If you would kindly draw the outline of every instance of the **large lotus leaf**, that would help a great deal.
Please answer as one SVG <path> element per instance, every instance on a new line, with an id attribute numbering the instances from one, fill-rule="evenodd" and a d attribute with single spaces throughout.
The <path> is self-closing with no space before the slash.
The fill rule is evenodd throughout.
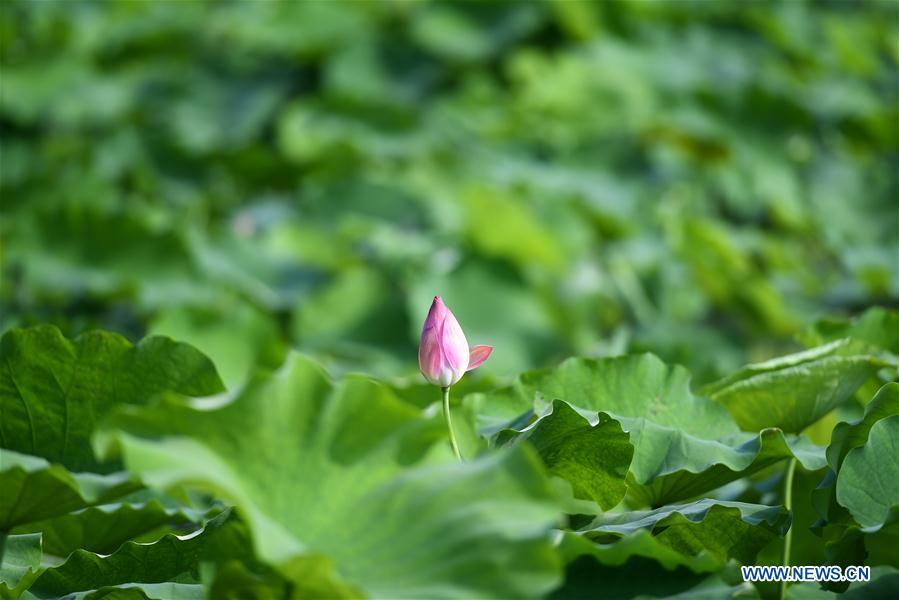
<path id="1" fill-rule="evenodd" d="M 0 534 L 0 598 L 17 598 L 36 576 L 40 569 L 42 553 L 40 532 L 31 534 L 15 535 Z"/>
<path id="2" fill-rule="evenodd" d="M 625 481 L 634 450 L 628 435 L 617 421 L 601 414 L 595 426 L 564 401 L 554 401 L 547 414 L 523 429 L 506 429 L 497 436 L 497 444 L 518 443 L 526 440 L 533 446 L 551 473 L 569 481 L 577 497 L 594 499 L 603 509 L 611 509 L 623 498 L 627 489 Z"/>
<path id="3" fill-rule="evenodd" d="M 823 539 L 823 548 L 827 563 L 844 567 L 850 565 L 890 565 L 899 568 L 899 505 L 893 506 L 882 523 L 873 526 L 865 527 L 858 524 L 847 509 L 836 503 L 835 493 L 836 479 L 830 470 L 821 485 L 814 493 L 823 495 L 823 508 L 821 498 L 812 497 L 817 509 L 822 518 L 812 526 L 812 531 Z M 824 586 L 828 589 L 836 591 L 843 591 L 849 586 L 848 582 L 825 582 Z"/>
<path id="4" fill-rule="evenodd" d="M 165 389 L 193 395 L 209 395 L 224 389 L 213 365 L 206 357 L 190 346 L 162 337 L 150 337 L 135 346 L 119 335 L 97 331 L 88 332 L 72 341 L 67 340 L 54 326 L 42 326 L 34 328 L 9 330 L 0 340 L 0 360 L 5 368 L 0 369 L 0 447 L 40 456 L 75 471 L 108 470 L 108 466 L 99 466 L 91 450 L 90 437 L 97 422 L 114 406 L 121 403 L 141 403 Z"/>
<path id="5" fill-rule="evenodd" d="M 830 525 L 822 529 L 825 540 L 825 552 L 828 563 L 841 566 L 866 564 L 871 565 L 887 565 L 899 568 L 899 507 L 893 505 L 883 523 L 869 527 L 861 527 L 851 519 Z M 849 585 L 845 582 L 829 582 L 826 587 L 838 591 L 844 591 Z"/>
<path id="6" fill-rule="evenodd" d="M 315 573 L 308 569 L 298 575 L 303 578 L 298 585 L 291 584 L 290 577 L 267 564 L 262 563 L 257 556 L 249 526 L 243 517 L 230 520 L 228 527 L 217 533 L 214 543 L 206 547 L 201 565 L 201 578 L 208 598 L 225 598 L 229 599 L 248 598 L 269 599 L 273 600 L 290 597 L 290 588 L 307 591 L 312 586 L 312 580 L 327 569 Z M 342 597 L 341 590 L 333 590 L 319 595 L 336 599 Z M 356 593 L 351 597 L 358 597 L 360 593 Z"/>
<path id="7" fill-rule="evenodd" d="M 628 432 L 635 451 L 629 474 L 629 494 L 635 502 L 657 506 L 694 497 L 757 471 L 785 458 L 796 457 L 807 469 L 816 470 L 825 464 L 822 450 L 803 440 L 787 440 L 779 430 L 771 429 L 752 435 L 741 432 L 722 405 L 690 393 L 688 373 L 681 367 L 670 368 L 651 354 L 602 359 L 569 359 L 556 368 L 529 372 L 522 375 L 513 387 L 470 399 L 470 404 L 483 408 L 486 414 L 477 418 L 484 435 L 495 433 L 498 421 L 523 410 L 510 426 L 521 429 L 535 413 L 543 414 L 550 399 L 563 399 L 595 425 L 601 420 L 614 419 Z"/>
<path id="8" fill-rule="evenodd" d="M 233 560 L 217 569 L 207 588 L 209 598 L 239 599 L 244 598 L 256 598 L 270 600 L 298 597 L 305 598 L 326 598 L 330 600 L 357 599 L 363 595 L 353 586 L 341 585 L 335 578 L 333 563 L 322 557 L 311 557 L 307 555 L 295 564 L 282 565 L 282 572 L 270 570 L 266 573 L 255 573 L 242 562 Z"/>
<path id="9" fill-rule="evenodd" d="M 335 564 L 331 558 L 317 554 L 303 554 L 295 557 L 280 565 L 276 572 L 267 565 L 250 565 L 246 555 L 242 560 L 233 560 L 216 568 L 208 589 L 210 598 L 308 598 L 319 598 L 331 600 L 354 600 L 365 596 L 357 587 L 342 580 L 335 570 Z M 244 545 L 252 544 L 248 536 Z"/>
<path id="10" fill-rule="evenodd" d="M 845 538 L 844 531 L 847 527 L 852 528 L 856 525 L 848 511 L 836 501 L 837 474 L 849 452 L 866 444 L 872 426 L 884 418 L 899 414 L 899 383 L 890 383 L 883 386 L 866 406 L 864 416 L 855 423 L 841 422 L 833 430 L 831 443 L 828 447 L 826 453 L 830 467 L 824 478 L 812 494 L 812 501 L 822 521 L 814 528 L 821 534 L 825 526 L 836 526 L 838 538 Z M 826 536 L 830 539 L 835 537 L 832 531 Z"/>
<path id="11" fill-rule="evenodd" d="M 848 452 L 837 475 L 836 498 L 839 504 L 846 507 L 859 524 L 865 527 L 874 527 L 883 525 L 894 506 L 899 506 L 899 414 L 880 419 L 869 430 L 867 443 Z"/>
<path id="12" fill-rule="evenodd" d="M 64 557 L 77 549 L 81 549 L 100 554 L 114 553 L 125 541 L 149 541 L 173 530 L 193 530 L 203 519 L 205 512 L 186 508 L 167 508 L 158 501 L 153 500 L 145 503 L 120 503 L 100 505 L 79 510 L 53 518 L 40 521 L 16 528 L 15 533 L 42 532 L 44 552 L 56 556 Z"/>
<path id="13" fill-rule="evenodd" d="M 822 590 L 819 583 L 795 583 L 787 587 L 786 600 L 865 600 L 878 599 L 889 600 L 899 597 L 899 571 L 890 567 L 874 567 L 871 571 L 871 581 L 847 583 L 848 590 L 843 593 L 836 593 Z"/>
<path id="14" fill-rule="evenodd" d="M 849 451 L 866 443 L 872 426 L 881 419 L 894 415 L 899 415 L 899 383 L 892 382 L 883 386 L 866 406 L 864 416 L 859 422 L 852 424 L 844 422 L 838 424 L 833 430 L 831 442 L 826 451 L 828 462 L 834 471 L 838 471 Z"/>
<path id="15" fill-rule="evenodd" d="M 558 599 L 600 596 L 604 598 L 667 597 L 730 598 L 737 592 L 747 592 L 742 588 L 733 588 L 708 579 L 708 573 L 717 572 L 730 560 L 752 563 L 756 554 L 764 545 L 785 532 L 790 522 L 789 514 L 781 508 L 730 502 L 703 501 L 687 505 L 667 507 L 656 511 L 601 516 L 590 525 L 563 535 L 560 550 L 567 564 L 565 585 L 550 596 Z"/>
<path id="16" fill-rule="evenodd" d="M 226 510 L 208 522 L 203 529 L 183 536 L 168 534 L 155 542 L 147 544 L 128 542 L 111 554 L 105 555 L 97 554 L 84 550 L 77 550 L 68 556 L 63 563 L 45 569 L 27 590 L 37 598 L 58 598 L 66 594 L 95 590 L 107 586 L 135 583 L 164 583 L 179 578 L 182 583 L 197 583 L 199 562 L 203 558 L 205 546 L 213 544 L 216 534 L 228 526 L 232 511 Z"/>
<path id="17" fill-rule="evenodd" d="M 848 455 L 867 444 L 872 427 L 884 419 L 899 415 L 899 384 L 889 383 L 881 388 L 866 406 L 864 417 L 855 423 L 841 423 L 834 429 L 832 441 L 826 452 L 830 468 L 822 481 L 812 494 L 812 501 L 821 519 L 812 529 L 824 539 L 826 555 L 829 563 L 843 566 L 859 564 L 885 564 L 899 566 L 899 502 L 890 507 L 883 520 L 867 526 L 859 524 L 849 510 L 838 502 L 838 477 Z M 829 582 L 826 587 L 839 591 L 845 590 L 849 584 L 844 582 Z M 885 501 L 878 495 L 867 500 L 860 499 L 867 507 Z M 859 500 L 857 496 L 866 492 L 858 490 L 848 490 L 849 496 Z M 861 490 L 867 490 L 872 483 L 864 481 Z M 844 491 L 848 484 L 842 483 Z M 850 478 L 858 475 L 853 473 Z"/>
<path id="18" fill-rule="evenodd" d="M 553 494 L 537 457 L 523 446 L 457 465 L 445 447 L 432 444 L 443 436 L 439 420 L 423 420 L 415 408 L 401 402 L 386 388 L 364 377 L 349 377 L 335 387 L 316 364 L 294 354 L 278 372 L 257 374 L 238 394 L 226 401 L 190 400 L 173 396 L 147 407 L 124 407 L 112 423 L 119 429 L 97 439 L 100 446 L 121 448 L 127 466 L 159 486 L 188 482 L 214 490 L 236 503 L 247 517 L 263 559 L 283 565 L 285 572 L 314 565 L 320 583 L 322 565 L 332 560 L 334 576 L 375 597 L 465 597 L 542 595 L 558 581 L 559 564 L 546 535 L 558 517 Z"/>
<path id="19" fill-rule="evenodd" d="M 730 600 L 734 598 L 758 598 L 757 594 L 744 595 L 749 591 L 754 591 L 750 584 L 731 586 L 725 583 L 716 575 L 694 572 L 683 566 L 669 570 L 653 560 L 636 556 L 621 565 L 604 565 L 591 555 L 582 555 L 567 565 L 564 585 L 550 593 L 549 599 L 556 600 L 599 598 L 606 600 L 621 600 L 657 598 L 679 599 L 694 598 L 705 600 Z"/>
<path id="20" fill-rule="evenodd" d="M 736 432 L 736 428 L 724 407 L 692 394 L 689 387 L 689 373 L 680 366 L 669 367 L 651 353 L 603 359 L 571 358 L 554 368 L 528 372 L 521 375 L 518 385 L 527 397 L 535 399 L 538 404 L 558 398 L 583 409 L 600 411 L 631 418 L 644 418 L 667 427 L 676 428 L 693 435 L 712 438 Z"/>
<path id="21" fill-rule="evenodd" d="M 865 564 L 880 565 L 888 565 L 899 568 L 899 505 L 894 505 L 890 509 L 886 517 L 882 523 L 873 526 L 858 528 L 864 536 L 864 541 L 867 554 Z"/>
<path id="22" fill-rule="evenodd" d="M 169 582 L 164 583 L 144 584 L 124 584 L 117 586 L 105 586 L 99 589 L 67 595 L 65 600 L 203 600 L 208 597 L 204 588 L 201 584 L 189 584 Z"/>
<path id="23" fill-rule="evenodd" d="M 674 501 L 695 497 L 736 480 L 751 475 L 787 458 L 795 458 L 806 470 L 818 470 L 826 465 L 823 449 L 804 438 L 786 437 L 778 428 L 769 428 L 749 437 L 739 434 L 724 437 L 713 441 L 692 440 L 676 431 L 656 431 L 655 443 L 663 442 L 669 454 L 661 465 L 665 465 L 670 461 L 681 465 L 677 471 L 663 470 L 648 483 L 641 485 L 631 485 L 628 492 L 630 497 L 645 504 L 656 506 Z M 622 420 L 622 425 L 633 432 L 639 431 L 636 425 L 631 426 L 628 420 Z"/>
<path id="24" fill-rule="evenodd" d="M 61 466 L 48 463 L 45 459 L 0 449 L 0 531 L 7 531 L 18 525 L 50 518 L 93 505 L 111 501 L 137 489 L 141 486 L 124 472 L 104 475 L 88 473 L 71 473 Z"/>
<path id="25" fill-rule="evenodd" d="M 568 550 L 587 551 L 605 564 L 617 565 L 634 555 L 654 558 L 670 569 L 682 565 L 698 571 L 709 571 L 720 567 L 732 558 L 743 564 L 752 564 L 758 552 L 775 538 L 784 534 L 790 526 L 790 514 L 784 508 L 707 499 L 688 504 L 666 506 L 657 510 L 619 513 L 607 513 L 598 516 L 589 524 L 576 530 L 573 534 L 594 542 L 596 546 L 574 545 Z M 646 532 L 651 533 L 652 539 L 646 538 Z"/>
<path id="26" fill-rule="evenodd" d="M 855 320 L 826 320 L 818 321 L 800 335 L 800 339 L 808 346 L 822 345 L 826 343 L 845 338 L 851 338 L 864 341 L 895 354 L 899 355 L 899 311 L 878 307 L 874 307 L 867 310 Z"/>
<path id="27" fill-rule="evenodd" d="M 894 358 L 899 356 L 899 311 L 874 306 L 855 319 L 826 319 L 818 321 L 803 332 L 797 337 L 807 347 L 819 346 L 837 340 L 847 338 L 863 341 L 892 354 Z M 885 378 L 871 378 L 855 393 L 855 400 L 863 404 L 876 393 L 879 385 L 891 378 L 889 371 L 881 373 Z"/>
<path id="28" fill-rule="evenodd" d="M 694 572 L 714 572 L 722 567 L 722 562 L 705 551 L 695 556 L 685 555 L 657 540 L 649 529 L 640 530 L 609 543 L 597 543 L 575 532 L 564 532 L 560 548 L 561 554 L 571 562 L 579 556 L 589 555 L 593 557 L 601 564 L 612 566 L 622 566 L 634 557 L 641 557 L 656 561 L 667 569 L 671 570 L 681 567 L 687 568 Z"/>
<path id="29" fill-rule="evenodd" d="M 880 369 L 886 367 L 895 368 L 895 364 L 887 359 L 875 356 L 865 343 L 848 340 L 838 340 L 827 345 L 760 363 L 749 365 L 729 376 L 702 389 L 702 393 L 726 406 L 742 429 L 751 432 L 770 427 L 777 427 L 788 433 L 801 431 L 850 398 L 870 378 Z"/>
<path id="30" fill-rule="evenodd" d="M 752 583 L 744 582 L 737 582 L 733 579 L 716 574 L 708 576 L 697 584 L 679 593 L 673 597 L 679 600 L 736 600 L 740 599 L 749 600 L 759 600 L 761 596 Z"/>

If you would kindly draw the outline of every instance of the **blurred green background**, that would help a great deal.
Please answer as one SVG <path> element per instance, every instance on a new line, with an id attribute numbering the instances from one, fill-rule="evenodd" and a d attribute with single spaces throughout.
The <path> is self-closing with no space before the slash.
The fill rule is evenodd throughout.
<path id="1" fill-rule="evenodd" d="M 817 317 L 856 314 L 872 304 L 899 305 L 899 36 L 899 3 L 885 1 L 785 2 L 301 2 L 2 1 L 0 115 L 2 276 L 0 327 L 52 322 L 70 336 L 98 326 L 136 338 L 160 332 L 194 344 L 211 356 L 229 385 L 240 381 L 254 362 L 277 363 L 286 347 L 299 347 L 337 371 L 362 370 L 384 376 L 416 375 L 418 334 L 432 295 L 442 294 L 472 342 L 497 346 L 483 371 L 501 376 L 572 355 L 608 355 L 647 349 L 688 366 L 700 382 L 795 347 L 794 336 Z"/>

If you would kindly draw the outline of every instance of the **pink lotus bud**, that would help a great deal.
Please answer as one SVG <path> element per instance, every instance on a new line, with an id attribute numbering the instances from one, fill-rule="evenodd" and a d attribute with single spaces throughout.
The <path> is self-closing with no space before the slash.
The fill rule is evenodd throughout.
<path id="1" fill-rule="evenodd" d="M 441 387 L 448 387 L 459 381 L 465 372 L 481 365 L 489 356 L 493 349 L 491 346 L 480 345 L 469 348 L 468 343 L 460 326 L 453 314 L 437 295 L 433 301 L 423 327 L 420 341 L 419 356 L 420 370 L 428 382 Z"/>

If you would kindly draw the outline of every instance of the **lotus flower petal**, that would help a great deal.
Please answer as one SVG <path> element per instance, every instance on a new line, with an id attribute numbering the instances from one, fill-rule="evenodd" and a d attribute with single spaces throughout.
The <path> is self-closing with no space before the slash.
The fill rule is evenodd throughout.
<path id="1" fill-rule="evenodd" d="M 469 361 L 469 346 L 461 327 L 452 312 L 446 308 L 441 335 L 441 347 L 443 351 L 445 359 L 452 370 L 464 373 L 468 367 Z"/>
<path id="2" fill-rule="evenodd" d="M 470 353 L 468 367 L 469 372 L 484 363 L 493 351 L 493 347 L 488 345 L 476 345 L 471 348 Z"/>

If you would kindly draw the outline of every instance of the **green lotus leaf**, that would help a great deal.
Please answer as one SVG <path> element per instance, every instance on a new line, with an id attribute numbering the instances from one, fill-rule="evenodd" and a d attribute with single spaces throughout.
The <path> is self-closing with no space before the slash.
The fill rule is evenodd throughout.
<path id="1" fill-rule="evenodd" d="M 868 527 L 862 527 L 858 530 L 865 536 L 864 541 L 867 554 L 865 564 L 878 565 L 888 565 L 899 569 L 899 505 L 893 505 L 882 523 Z"/>
<path id="2" fill-rule="evenodd" d="M 825 541 L 825 553 L 828 563 L 844 567 L 851 565 L 886 565 L 899 568 L 899 506 L 893 506 L 883 523 L 869 527 L 860 527 L 851 517 L 827 524 L 819 529 Z M 836 591 L 845 591 L 849 586 L 849 582 L 827 582 L 823 585 L 828 589 Z"/>
<path id="3" fill-rule="evenodd" d="M 633 556 L 625 564 L 612 566 L 603 564 L 591 555 L 582 555 L 567 566 L 565 583 L 548 597 L 552 600 L 563 600 L 600 597 L 604 599 L 621 600 L 655 598 L 711 600 L 730 600 L 736 598 L 759 598 L 751 584 L 745 583 L 734 585 L 727 583 L 717 574 L 696 573 L 683 566 L 669 570 L 651 559 Z"/>
<path id="4" fill-rule="evenodd" d="M 837 475 L 836 490 L 837 502 L 848 509 L 857 522 L 864 527 L 875 527 L 883 524 L 894 507 L 899 506 L 899 413 L 879 420 L 871 426 L 866 445 L 851 449 L 847 454 Z"/>
<path id="5" fill-rule="evenodd" d="M 15 535 L 0 534 L 0 598 L 18 598 L 21 594 L 36 577 L 40 569 L 42 553 L 40 532 L 31 534 Z"/>
<path id="6" fill-rule="evenodd" d="M 707 499 L 688 504 L 668 506 L 650 511 L 607 513 L 596 517 L 591 523 L 574 531 L 573 535 L 594 542 L 593 547 L 572 544 L 570 550 L 585 550 L 605 564 L 617 565 L 634 555 L 657 559 L 667 568 L 686 566 L 696 571 L 713 571 L 732 559 L 742 564 L 752 564 L 758 552 L 775 538 L 784 534 L 790 526 L 790 514 L 784 508 Z M 652 538 L 645 537 L 648 531 Z"/>
<path id="7" fill-rule="evenodd" d="M 851 516 L 845 508 L 836 502 L 837 474 L 849 452 L 866 444 L 872 426 L 884 418 L 899 414 L 899 383 L 888 383 L 881 388 L 866 406 L 864 416 L 855 423 L 841 422 L 834 427 L 831 442 L 826 451 L 829 467 L 825 476 L 812 495 L 812 502 L 822 520 L 815 528 L 820 533 L 826 524 L 837 524 L 842 528 L 855 526 Z"/>
<path id="8" fill-rule="evenodd" d="M 204 600 L 207 596 L 202 584 L 189 584 L 169 582 L 151 584 L 124 584 L 117 586 L 105 586 L 99 589 L 67 595 L 65 600 Z"/>
<path id="9" fill-rule="evenodd" d="M 119 335 L 97 331 L 88 332 L 69 342 L 54 326 L 41 326 L 33 328 L 9 330 L 0 340 L 0 359 L 6 366 L 0 373 L 0 447 L 39 456 L 75 471 L 109 471 L 112 467 L 98 463 L 92 453 L 90 438 L 96 424 L 113 406 L 122 403 L 142 404 L 156 394 L 166 390 L 195 395 L 210 395 L 224 389 L 213 365 L 206 357 L 192 347 L 164 337 L 150 337 L 135 346 Z"/>
<path id="10" fill-rule="evenodd" d="M 685 555 L 656 539 L 649 529 L 640 530 L 609 543 L 597 543 L 575 532 L 564 532 L 560 550 L 569 563 L 578 556 L 592 556 L 601 564 L 612 566 L 622 566 L 634 557 L 641 557 L 654 560 L 670 571 L 682 566 L 698 573 L 714 572 L 721 568 L 722 562 L 706 552 L 693 556 Z"/>
<path id="11" fill-rule="evenodd" d="M 563 534 L 559 549 L 567 563 L 565 584 L 552 594 L 551 599 L 592 597 L 600 591 L 603 598 L 663 597 L 731 598 L 738 592 L 742 595 L 753 590 L 749 583 L 734 587 L 709 573 L 720 572 L 724 565 L 735 561 L 752 564 L 761 548 L 786 531 L 790 523 L 790 516 L 783 508 L 722 501 L 705 500 L 695 503 L 649 511 L 602 515 L 584 527 Z"/>
<path id="12" fill-rule="evenodd" d="M 601 413 L 596 424 L 592 424 L 564 401 L 556 400 L 541 418 L 524 428 L 503 430 L 497 437 L 497 445 L 529 441 L 551 473 L 570 482 L 576 497 L 593 499 L 604 509 L 609 509 L 618 504 L 625 494 L 627 488 L 625 481 L 634 451 L 627 434 L 618 422 Z"/>
<path id="13" fill-rule="evenodd" d="M 895 354 L 899 355 L 899 311 L 878 307 L 871 307 L 856 319 L 848 320 L 828 319 L 819 321 L 808 328 L 800 335 L 801 341 L 808 346 L 819 346 L 839 339 L 850 338 L 864 341 Z"/>
<path id="14" fill-rule="evenodd" d="M 777 427 L 788 433 L 798 433 L 846 401 L 881 368 L 896 368 L 895 362 L 874 355 L 867 344 L 851 340 L 839 340 L 826 345 L 768 361 L 749 365 L 729 376 L 703 388 L 701 392 L 727 407 L 740 427 L 747 431 L 757 431 L 770 427 Z"/>
<path id="15" fill-rule="evenodd" d="M 823 538 L 828 563 L 842 566 L 866 564 L 899 566 L 899 522 L 899 502 L 889 508 L 885 514 L 881 508 L 878 515 L 885 515 L 881 521 L 877 516 L 868 525 L 860 524 L 855 517 L 861 507 L 870 507 L 875 513 L 879 502 L 883 507 L 891 501 L 881 495 L 889 491 L 880 487 L 871 498 L 858 497 L 870 492 L 871 482 L 865 481 L 859 489 L 850 489 L 852 480 L 859 475 L 850 471 L 840 484 L 841 477 L 846 458 L 866 445 L 873 427 L 885 419 L 899 415 L 899 383 L 888 383 L 881 388 L 866 406 L 864 416 L 855 423 L 841 422 L 834 428 L 831 443 L 827 450 L 829 468 L 824 478 L 812 494 L 812 502 L 820 518 L 813 528 L 814 532 Z M 849 586 L 848 582 L 827 582 L 824 587 L 837 591 L 845 591 Z M 845 506 L 839 500 L 838 493 L 841 488 L 844 500 L 847 494 L 853 500 Z M 854 512 L 847 509 L 848 505 L 855 506 Z M 883 466 L 890 469 L 888 460 Z"/>
<path id="16" fill-rule="evenodd" d="M 61 557 L 67 556 L 73 551 L 81 549 L 100 554 L 111 554 L 128 540 L 141 541 L 153 540 L 173 530 L 186 530 L 181 533 L 196 529 L 196 523 L 202 523 L 206 512 L 185 508 L 167 508 L 157 500 L 143 503 L 124 502 L 90 507 L 52 518 L 31 523 L 17 528 L 15 533 L 38 532 L 43 533 L 43 547 L 45 553 Z"/>
<path id="17" fill-rule="evenodd" d="M 866 406 L 863 418 L 859 422 L 852 424 L 844 422 L 840 423 L 833 429 L 831 442 L 826 451 L 828 462 L 833 470 L 839 471 L 846 456 L 852 449 L 862 446 L 867 442 L 870 430 L 875 423 L 886 417 L 899 414 L 899 383 L 891 382 L 883 386 Z"/>
<path id="18" fill-rule="evenodd" d="M 555 368 L 523 373 L 512 387 L 465 400 L 484 411 L 477 416 L 482 434 L 492 436 L 503 427 L 499 424 L 511 415 L 519 414 L 507 427 L 519 429 L 527 426 L 535 414 L 544 414 L 549 400 L 562 399 L 593 424 L 613 418 L 629 435 L 635 452 L 628 476 L 628 493 L 635 503 L 657 506 L 694 497 L 762 469 L 786 458 L 795 457 L 808 469 L 815 470 L 825 466 L 823 450 L 803 439 L 787 439 L 779 429 L 768 429 L 754 435 L 741 432 L 722 405 L 690 393 L 689 374 L 681 367 L 669 367 L 652 354 L 602 359 L 571 358 Z"/>
<path id="19" fill-rule="evenodd" d="M 871 581 L 847 583 L 844 587 L 845 592 L 838 593 L 822 590 L 818 583 L 795 583 L 787 587 L 786 600 L 860 600 L 881 599 L 891 599 L 899 596 L 899 572 L 896 568 L 886 567 L 873 567 L 871 571 Z"/>
<path id="20" fill-rule="evenodd" d="M 558 518 L 555 497 L 538 458 L 525 446 L 456 464 L 444 444 L 433 446 L 443 435 L 439 419 L 422 420 L 417 409 L 400 401 L 385 387 L 364 377 L 348 377 L 335 386 L 315 363 L 293 354 L 279 371 L 259 374 L 231 399 L 192 400 L 172 395 L 153 405 L 123 407 L 110 423 L 115 428 L 97 437 L 99 448 L 120 450 L 128 467 L 158 486 L 187 483 L 216 492 L 234 502 L 249 520 L 261 558 L 279 565 L 287 576 L 299 567 L 314 568 L 319 584 L 351 586 L 373 597 L 442 597 L 539 596 L 558 583 L 560 564 L 547 535 Z M 322 565 L 333 564 L 333 571 L 322 578 Z"/>
<path id="21" fill-rule="evenodd" d="M 108 503 L 137 489 L 141 486 L 127 473 L 115 473 L 103 475 L 88 473 L 71 473 L 62 466 L 49 463 L 43 458 L 0 449 L 0 531 L 9 531 L 15 526 L 55 517 L 96 504 Z"/>
<path id="22" fill-rule="evenodd" d="M 29 593 L 39 598 L 57 598 L 67 594 L 97 590 L 104 587 L 136 583 L 163 583 L 179 578 L 181 583 L 198 583 L 198 568 L 206 546 L 212 543 L 217 533 L 227 526 L 231 517 L 231 510 L 225 510 L 206 524 L 201 530 L 182 536 L 168 534 L 153 543 L 145 544 L 128 541 L 111 554 L 103 555 L 83 550 L 77 550 L 69 555 L 61 564 L 45 569 L 29 588 Z"/>

